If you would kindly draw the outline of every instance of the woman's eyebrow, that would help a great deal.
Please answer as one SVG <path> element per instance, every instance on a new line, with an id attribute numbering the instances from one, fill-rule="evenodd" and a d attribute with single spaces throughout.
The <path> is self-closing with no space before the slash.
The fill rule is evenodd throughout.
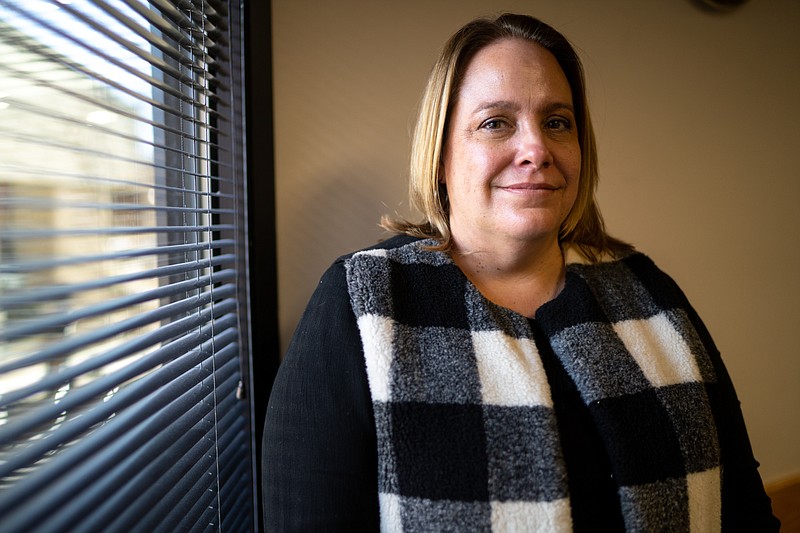
<path id="1" fill-rule="evenodd" d="M 572 104 L 565 102 L 553 102 L 548 104 L 542 109 L 543 113 L 547 114 L 553 112 L 563 110 L 568 110 L 571 114 L 575 115 L 574 107 Z"/>
<path id="2" fill-rule="evenodd" d="M 509 101 L 505 100 L 499 100 L 495 101 L 492 101 L 481 103 L 476 107 L 473 113 L 479 113 L 488 110 L 505 110 L 516 111 L 520 109 L 520 105 L 514 102 Z"/>
<path id="3" fill-rule="evenodd" d="M 481 103 L 474 109 L 473 113 L 477 114 L 487 110 L 495 110 L 518 111 L 521 107 L 519 104 L 511 101 L 503 100 L 498 100 Z M 567 102 L 556 102 L 547 103 L 540 111 L 545 114 L 560 110 L 566 110 L 573 114 L 574 114 L 574 108 L 572 104 Z"/>

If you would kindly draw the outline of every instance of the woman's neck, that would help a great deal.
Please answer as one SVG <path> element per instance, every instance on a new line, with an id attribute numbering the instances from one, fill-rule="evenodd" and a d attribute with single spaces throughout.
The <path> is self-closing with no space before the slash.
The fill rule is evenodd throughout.
<path id="1" fill-rule="evenodd" d="M 494 303 L 531 318 L 540 306 L 556 297 L 563 288 L 566 270 L 562 251 L 556 240 L 541 246 L 525 245 L 502 248 L 498 246 L 482 250 L 470 250 L 456 246 L 451 256 L 456 264 L 485 297 Z"/>

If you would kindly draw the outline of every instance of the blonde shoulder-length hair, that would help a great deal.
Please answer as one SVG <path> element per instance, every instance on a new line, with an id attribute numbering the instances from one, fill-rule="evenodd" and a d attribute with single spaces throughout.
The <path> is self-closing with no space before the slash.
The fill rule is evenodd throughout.
<path id="1" fill-rule="evenodd" d="M 631 250 L 631 246 L 610 236 L 605 232 L 604 225 L 595 197 L 598 180 L 596 144 L 587 103 L 583 69 L 579 57 L 567 39 L 550 26 L 532 16 L 513 14 L 503 14 L 493 19 L 476 19 L 465 25 L 448 40 L 432 70 L 422 97 L 412 144 L 410 167 L 410 200 L 412 205 L 423 214 L 423 221 L 414 223 L 400 218 L 383 217 L 380 225 L 391 231 L 436 240 L 439 244 L 434 249 L 450 251 L 453 243 L 449 223 L 449 206 L 446 188 L 440 179 L 440 163 L 446 136 L 448 118 L 456 100 L 461 81 L 468 64 L 478 51 L 498 40 L 510 38 L 524 39 L 538 44 L 553 54 L 564 72 L 571 88 L 581 151 L 581 167 L 577 198 L 560 229 L 559 238 L 562 247 L 574 246 L 587 260 L 594 262 L 605 256 L 617 257 Z"/>

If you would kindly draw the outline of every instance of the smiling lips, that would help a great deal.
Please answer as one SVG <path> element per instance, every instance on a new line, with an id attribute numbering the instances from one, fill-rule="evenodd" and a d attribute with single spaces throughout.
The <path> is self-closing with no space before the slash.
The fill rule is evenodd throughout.
<path id="1" fill-rule="evenodd" d="M 546 183 L 532 183 L 522 182 L 500 187 L 498 188 L 511 192 L 526 193 L 524 192 L 553 191 L 558 189 L 560 187 Z"/>

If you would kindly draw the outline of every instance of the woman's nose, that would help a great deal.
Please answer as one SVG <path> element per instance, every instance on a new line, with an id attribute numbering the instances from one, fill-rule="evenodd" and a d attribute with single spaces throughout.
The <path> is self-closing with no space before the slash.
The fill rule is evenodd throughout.
<path id="1" fill-rule="evenodd" d="M 547 140 L 542 131 L 538 128 L 532 127 L 524 128 L 519 131 L 517 160 L 517 164 L 521 166 L 530 166 L 537 170 L 549 167 L 552 163 L 552 155 L 547 144 Z"/>

